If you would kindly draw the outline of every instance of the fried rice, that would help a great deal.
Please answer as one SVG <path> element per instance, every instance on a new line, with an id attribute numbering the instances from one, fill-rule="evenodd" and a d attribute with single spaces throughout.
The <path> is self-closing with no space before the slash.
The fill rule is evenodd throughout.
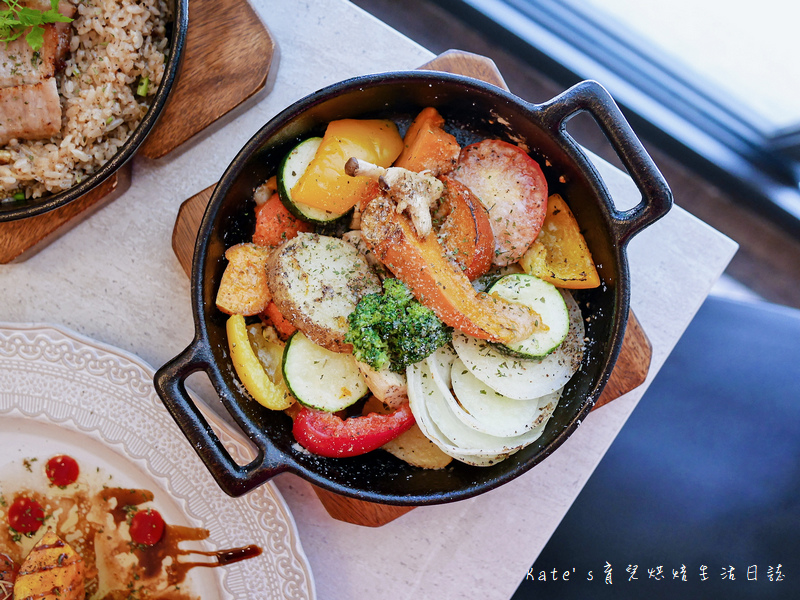
<path id="1" fill-rule="evenodd" d="M 164 0 L 69 0 L 77 9 L 71 30 L 70 51 L 63 70 L 56 75 L 62 109 L 61 133 L 48 140 L 12 140 L 0 149 L 0 201 L 37 197 L 66 190 L 80 182 L 112 158 L 136 128 L 146 113 L 163 77 L 168 50 L 167 25 L 172 19 L 171 2 Z"/>

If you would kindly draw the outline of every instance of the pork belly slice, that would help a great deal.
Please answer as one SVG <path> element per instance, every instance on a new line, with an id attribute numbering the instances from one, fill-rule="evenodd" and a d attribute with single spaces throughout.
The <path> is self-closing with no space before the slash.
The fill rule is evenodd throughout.
<path id="1" fill-rule="evenodd" d="M 59 133 L 61 128 L 61 108 L 56 79 L 51 77 L 43 82 L 30 85 L 24 85 L 0 89 L 0 147 L 6 144 L 13 138 L 30 140 L 39 139 L 47 139 Z"/>
<path id="2" fill-rule="evenodd" d="M 0 88 L 40 83 L 54 75 L 60 68 L 69 51 L 71 31 L 71 23 L 53 23 L 44 25 L 44 45 L 38 52 L 34 52 L 25 39 L 25 35 L 8 44 L 0 43 Z M 50 2 L 39 0 L 30 0 L 21 4 L 30 8 L 45 11 L 50 9 Z M 61 1 L 59 5 L 59 12 L 72 18 L 77 10 L 71 3 Z M 4 10 L 6 5 L 0 0 L 0 10 Z"/>

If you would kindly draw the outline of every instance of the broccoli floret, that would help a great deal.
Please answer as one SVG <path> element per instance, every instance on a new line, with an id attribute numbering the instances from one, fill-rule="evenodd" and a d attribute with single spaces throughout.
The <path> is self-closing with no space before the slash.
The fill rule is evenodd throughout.
<path id="1" fill-rule="evenodd" d="M 383 283 L 384 296 L 404 306 L 414 299 L 412 293 L 404 283 L 396 279 L 386 279 Z"/>
<path id="2" fill-rule="evenodd" d="M 349 329 L 345 337 L 346 342 L 354 345 L 354 354 L 357 359 L 370 365 L 379 370 L 390 361 L 387 344 L 379 333 L 378 327 L 383 315 L 383 294 L 372 293 L 364 296 L 357 305 L 356 310 L 348 316 Z"/>
<path id="3" fill-rule="evenodd" d="M 404 372 L 407 366 L 425 358 L 452 340 L 452 329 L 440 321 L 432 310 L 417 302 L 405 284 L 395 279 L 386 279 L 383 283 L 383 294 L 367 294 L 359 301 L 354 312 L 348 316 L 349 328 L 344 341 L 353 345 L 355 358 L 378 370 L 388 366 L 393 372 Z"/>

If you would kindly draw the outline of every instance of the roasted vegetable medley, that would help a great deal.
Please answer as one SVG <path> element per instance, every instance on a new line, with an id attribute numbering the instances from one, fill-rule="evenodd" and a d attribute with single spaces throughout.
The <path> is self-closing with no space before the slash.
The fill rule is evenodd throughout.
<path id="1" fill-rule="evenodd" d="M 252 241 L 227 248 L 227 264 L 217 295 L 217 309 L 230 315 L 227 326 L 231 359 L 241 383 L 253 399 L 269 409 L 285 411 L 292 417 L 294 438 L 309 452 L 328 457 L 350 457 L 382 448 L 418 468 L 443 468 L 453 459 L 475 466 L 490 466 L 537 440 L 557 406 L 563 387 L 580 367 L 584 346 L 583 318 L 569 290 L 599 286 L 601 280 L 567 199 L 548 194 L 547 181 L 538 163 L 522 147 L 494 138 L 461 147 L 440 114 L 430 106 L 419 113 L 402 137 L 394 121 L 349 118 L 328 123 L 324 136 L 304 139 L 285 156 L 275 175 L 254 191 L 256 225 Z"/>

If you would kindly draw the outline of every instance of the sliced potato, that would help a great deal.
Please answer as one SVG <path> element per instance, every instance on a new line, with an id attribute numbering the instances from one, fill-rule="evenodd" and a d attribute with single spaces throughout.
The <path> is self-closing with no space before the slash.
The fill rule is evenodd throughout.
<path id="1" fill-rule="evenodd" d="M 227 314 L 237 314 L 245 316 L 255 315 L 264 311 L 269 303 L 271 298 L 267 280 L 265 267 L 270 253 L 269 249 L 250 243 L 243 243 L 228 248 L 225 254 L 228 264 L 222 276 L 216 299 L 217 308 Z"/>
<path id="2" fill-rule="evenodd" d="M 335 352 L 352 352 L 352 346 L 343 341 L 348 328 L 347 317 L 355 308 L 359 300 L 367 293 L 380 293 L 382 288 L 378 277 L 373 273 L 364 257 L 354 246 L 339 238 L 301 232 L 294 238 L 285 242 L 274 251 L 267 263 L 267 281 L 274 302 L 284 317 L 316 344 Z"/>
<path id="3" fill-rule="evenodd" d="M 408 430 L 382 447 L 386 451 L 398 458 L 418 468 L 435 470 L 444 468 L 450 464 L 453 459 L 441 450 L 423 434 L 418 425 L 415 424 Z"/>
<path id="4" fill-rule="evenodd" d="M 41 600 L 83 600 L 85 595 L 84 579 L 85 571 L 84 562 L 71 546 L 59 538 L 51 529 L 42 538 L 30 552 L 21 566 L 14 587 L 14 600 L 33 598 Z"/>
<path id="5" fill-rule="evenodd" d="M 412 428 L 386 444 L 382 448 L 391 454 L 415 467 L 434 470 L 444 468 L 452 461 L 452 457 L 446 454 L 422 433 L 419 426 L 415 424 Z M 374 412 L 385 414 L 392 411 L 373 395 L 366 403 L 363 410 L 363 414 Z"/>

